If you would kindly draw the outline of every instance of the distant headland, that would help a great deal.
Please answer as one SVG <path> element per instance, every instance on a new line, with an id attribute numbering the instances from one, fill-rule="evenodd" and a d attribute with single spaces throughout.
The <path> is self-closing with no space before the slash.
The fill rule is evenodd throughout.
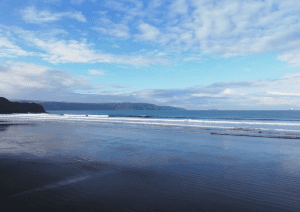
<path id="1" fill-rule="evenodd" d="M 153 104 L 143 103 L 85 103 L 65 102 L 43 101 L 18 100 L 20 101 L 17 102 L 27 103 L 32 102 L 30 103 L 35 103 L 40 105 L 43 106 L 46 111 L 49 110 L 185 110 L 187 109 L 177 107 L 167 106 L 158 106 Z"/>
<path id="2" fill-rule="evenodd" d="M 0 114 L 4 114 L 19 113 L 44 113 L 46 112 L 42 105 L 41 105 L 34 103 L 26 103 L 12 102 L 3 97 L 0 97 Z"/>

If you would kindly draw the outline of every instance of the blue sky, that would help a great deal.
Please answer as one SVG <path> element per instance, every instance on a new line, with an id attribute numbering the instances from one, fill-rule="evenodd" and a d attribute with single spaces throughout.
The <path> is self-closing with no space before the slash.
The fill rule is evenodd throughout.
<path id="1" fill-rule="evenodd" d="M 300 0 L 250 0 L 246 1 L 236 0 L 149 0 L 145 1 L 139 0 L 31 0 L 27 1 L 1 0 L 0 7 L 0 94 L 9 99 L 18 99 L 79 102 L 143 102 L 181 107 L 198 110 L 207 109 L 238 109 L 242 110 L 257 109 L 300 109 Z"/>

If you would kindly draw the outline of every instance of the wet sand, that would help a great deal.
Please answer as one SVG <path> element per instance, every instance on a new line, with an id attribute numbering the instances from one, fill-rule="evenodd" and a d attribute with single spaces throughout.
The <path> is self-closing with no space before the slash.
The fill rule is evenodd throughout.
<path id="1" fill-rule="evenodd" d="M 1 180 L 1 198 L 6 206 L 12 210 L 23 209 L 27 208 L 31 211 L 49 210 L 62 211 L 90 211 L 93 209 L 107 211 L 280 211 L 282 207 L 277 208 L 275 204 L 276 199 L 271 199 L 262 201 L 253 194 L 247 194 L 241 191 L 236 192 L 236 189 L 240 189 L 244 186 L 235 186 L 232 193 L 223 185 L 230 184 L 234 185 L 232 181 L 228 180 L 222 180 L 205 176 L 200 177 L 192 174 L 185 174 L 173 172 L 166 172 L 166 170 L 144 169 L 135 169 L 123 167 L 116 167 L 105 164 L 93 163 L 93 164 L 74 162 L 60 162 L 49 160 L 39 160 L 35 158 L 13 157 L 4 157 L 2 156 L 0 160 Z M 253 190 L 256 186 L 247 185 Z M 285 208 L 286 212 L 290 208 Z M 248 196 L 249 200 L 244 198 Z"/>
<path id="2" fill-rule="evenodd" d="M 0 132 L 0 142 L 2 150 L 0 157 L 0 178 L 2 207 L 9 207 L 11 211 L 29 209 L 33 211 L 49 210 L 58 211 L 297 211 L 300 207 L 299 200 L 299 169 L 294 165 L 286 173 L 282 167 L 282 161 L 289 162 L 297 162 L 297 158 L 284 158 L 285 150 L 294 147 L 291 143 L 280 143 L 281 140 L 265 140 L 254 138 L 247 140 L 243 140 L 233 137 L 228 139 L 221 136 L 186 135 L 181 133 L 173 135 L 168 132 L 155 132 L 114 128 L 72 125 L 39 124 L 26 126 L 20 125 L 8 126 Z M 265 149 L 255 152 L 249 150 L 258 146 L 259 142 Z M 229 148 L 229 140 L 233 146 L 240 142 L 238 149 Z M 221 142 L 227 140 L 226 148 Z M 53 132 L 58 132 L 54 141 Z M 297 157 L 297 148 L 295 153 L 289 153 Z M 281 147 L 280 151 L 274 147 Z"/>

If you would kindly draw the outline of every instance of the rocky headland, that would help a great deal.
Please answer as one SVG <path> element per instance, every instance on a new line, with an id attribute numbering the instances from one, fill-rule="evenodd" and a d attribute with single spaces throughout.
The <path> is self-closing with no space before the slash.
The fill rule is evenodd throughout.
<path id="1" fill-rule="evenodd" d="M 3 97 L 0 97 L 0 114 L 4 114 L 19 113 L 44 113 L 46 112 L 42 105 L 34 103 L 26 103 L 12 102 Z"/>

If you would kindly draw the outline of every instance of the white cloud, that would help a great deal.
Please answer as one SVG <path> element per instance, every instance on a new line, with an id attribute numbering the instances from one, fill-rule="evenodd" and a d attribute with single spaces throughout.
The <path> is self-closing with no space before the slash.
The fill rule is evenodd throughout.
<path id="1" fill-rule="evenodd" d="M 166 53 L 191 51 L 192 57 L 188 56 L 185 61 L 201 60 L 201 56 L 210 54 L 225 57 L 230 57 L 274 52 L 278 54 L 278 59 L 300 68 L 300 39 L 299 35 L 300 21 L 300 1 L 296 0 L 281 1 L 277 0 L 267 0 L 263 1 L 253 0 L 246 1 L 232 0 L 222 0 L 218 1 L 210 0 L 201 1 L 195 0 L 155 1 L 148 4 L 142 1 L 132 0 L 116 1 L 111 0 L 103 2 L 103 8 L 108 8 L 109 12 L 102 12 L 101 17 L 93 28 L 108 36 L 125 39 L 135 38 L 135 42 L 145 41 L 162 45 L 161 51 Z M 57 21 L 63 18 L 71 18 L 83 22 L 87 22 L 81 12 L 55 12 L 47 10 L 39 10 L 33 6 L 25 8 L 22 12 L 24 20 L 30 23 L 41 23 Z M 87 45 L 92 57 L 84 57 L 78 61 L 124 61 L 124 57 L 100 53 L 92 50 L 91 46 L 85 42 L 75 41 L 79 44 Z M 54 63 L 72 61 L 65 56 L 50 53 L 43 58 Z M 70 40 L 66 39 L 64 45 L 62 39 L 50 40 L 40 39 L 52 46 L 57 42 L 69 48 L 74 39 Z M 134 61 L 140 61 L 143 58 L 144 64 L 152 59 L 135 56 L 127 56 Z M 70 0 L 75 4 L 82 4 L 85 0 Z M 156 62 L 160 59 L 151 58 Z"/>
<path id="2" fill-rule="evenodd" d="M 298 51 L 293 51 L 284 53 L 279 55 L 278 58 L 278 59 L 282 61 L 287 62 L 293 67 L 298 66 L 300 69 L 300 50 Z"/>
<path id="3" fill-rule="evenodd" d="M 0 95 L 10 99 L 17 99 L 59 101 L 86 102 L 102 102 L 106 101 L 110 102 L 115 101 L 133 101 L 133 96 L 129 93 L 122 91 L 129 86 L 119 85 L 91 85 L 90 83 L 91 77 L 73 76 L 62 70 L 56 70 L 52 68 L 31 63 L 17 62 L 10 61 L 0 65 Z M 92 74 L 96 74 L 101 73 L 101 70 L 90 70 Z M 99 95 L 91 95 L 94 93 Z M 81 95 L 80 93 L 84 94 L 86 95 Z"/>
<path id="4" fill-rule="evenodd" d="M 216 94 L 208 93 L 197 93 L 191 94 L 191 96 L 202 97 L 230 97 L 228 96 L 234 97 L 232 96 L 236 97 L 244 95 L 244 94 L 238 92 L 232 89 L 227 88 L 222 91 Z"/>
<path id="5" fill-rule="evenodd" d="M 300 2 L 297 0 L 290 0 L 286 1 L 272 0 L 261 1 L 253 0 L 246 1 L 232 0 L 223 0 L 219 1 L 209 0 L 204 1 L 192 0 L 178 0 L 170 2 L 163 2 L 153 1 L 147 5 L 140 1 L 135 0 L 117 1 L 110 0 L 103 3 L 104 7 L 108 7 L 110 12 L 114 18 L 108 18 L 106 12 L 102 12 L 102 16 L 97 24 L 92 28 L 103 34 L 113 37 L 126 39 L 134 37 L 136 42 L 143 41 L 157 43 L 161 44 L 164 52 L 182 52 L 191 50 L 194 54 L 199 54 L 199 57 L 189 57 L 184 61 L 191 61 L 201 59 L 201 55 L 211 54 L 223 57 L 230 57 L 275 52 L 279 54 L 278 59 L 291 64 L 291 66 L 296 66 L 300 67 L 300 39 L 299 35 L 300 21 Z M 34 23 L 41 23 L 45 22 L 56 21 L 64 17 L 72 18 L 82 22 L 87 21 L 80 12 L 67 12 L 55 13 L 45 10 L 39 11 L 34 7 L 27 7 L 23 12 L 23 17 L 27 22 Z M 85 0 L 72 0 L 70 2 L 78 5 L 83 3 Z"/>
<path id="6" fill-rule="evenodd" d="M 162 103 L 166 105 L 170 105 L 182 107 L 190 109 L 209 109 L 213 108 L 222 109 L 268 109 L 275 108 L 279 109 L 292 107 L 297 108 L 300 104 L 300 73 L 291 73 L 282 76 L 278 79 L 272 80 L 263 80 L 247 82 L 221 82 L 202 87 L 181 89 L 168 89 L 164 90 L 160 89 L 145 90 L 134 93 L 134 96 L 141 99 L 146 102 Z"/>
<path id="7" fill-rule="evenodd" d="M 88 70 L 88 73 L 91 75 L 104 75 L 105 73 L 105 71 L 103 70 Z"/>
<path id="8" fill-rule="evenodd" d="M 31 55 L 34 53 L 27 52 L 22 49 L 18 46 L 9 41 L 6 37 L 0 37 L 0 57 L 8 57 L 25 56 Z"/>
<path id="9" fill-rule="evenodd" d="M 121 12 L 122 14 L 123 12 L 123 18 L 122 16 L 121 20 L 127 23 L 130 21 L 131 21 L 137 17 L 141 17 L 145 16 L 145 14 L 143 10 L 143 6 L 144 6 L 143 2 L 138 0 L 125 0 L 121 1 L 109 0 L 104 2 L 105 6 L 109 8 L 111 12 L 112 11 L 117 11 L 117 16 L 119 16 Z"/>
<path id="10" fill-rule="evenodd" d="M 175 36 L 174 33 L 166 34 L 162 33 L 159 28 L 156 27 L 147 23 L 142 23 L 139 25 L 139 29 L 141 33 L 134 36 L 138 39 L 136 40 L 146 41 L 150 41 L 155 43 L 159 43 L 166 44 Z"/>
<path id="11" fill-rule="evenodd" d="M 242 95 L 240 94 L 234 90 L 232 89 L 226 88 L 228 89 L 226 89 L 221 93 L 224 95 Z"/>
<path id="12" fill-rule="evenodd" d="M 278 59 L 289 63 L 294 66 L 300 66 L 299 60 L 300 54 L 300 39 L 299 35 L 300 21 L 300 1 L 294 0 L 283 1 L 275 0 L 258 1 L 256 0 L 245 1 L 233 0 L 223 0 L 219 1 L 209 0 L 204 1 L 192 0 L 187 1 L 183 0 L 177 0 L 172 2 L 169 6 L 162 8 L 158 5 L 158 9 L 152 10 L 153 4 L 149 4 L 149 10 L 146 9 L 140 10 L 145 16 L 139 15 L 137 23 L 141 23 L 136 28 L 140 31 L 133 36 L 139 40 L 162 44 L 166 51 L 171 51 L 175 50 L 182 52 L 189 50 L 203 55 L 208 54 L 218 55 L 222 57 L 231 57 L 273 52 L 279 53 Z M 198 58 L 193 57 L 186 60 L 193 60 Z"/>
<path id="13" fill-rule="evenodd" d="M 139 25 L 139 29 L 141 30 L 142 34 L 138 36 L 139 39 L 149 41 L 154 41 L 154 43 L 157 39 L 157 38 L 160 34 L 160 33 L 159 29 L 146 23 L 143 23 Z"/>
<path id="14" fill-rule="evenodd" d="M 37 38 L 35 38 L 32 42 L 38 47 L 42 49 L 48 53 L 44 55 L 44 59 L 52 63 L 66 63 L 71 62 L 78 63 L 82 63 L 105 62 L 111 62 L 112 60 L 111 56 L 108 55 L 98 54 L 92 50 L 90 48 L 85 42 L 79 42 L 75 40 L 65 41 L 66 40 L 50 41 L 47 42 Z"/>
<path id="15" fill-rule="evenodd" d="M 0 91 L 3 95 L 7 95 L 22 98 L 27 95 L 38 95 L 42 93 L 48 93 L 48 95 L 52 92 L 57 91 L 60 93 L 72 91 L 75 89 L 90 89 L 93 87 L 89 85 L 88 79 L 85 77 L 73 77 L 69 76 L 66 72 L 39 65 L 29 63 L 17 62 L 7 62 L 0 66 Z"/>
<path id="16" fill-rule="evenodd" d="M 53 13 L 47 10 L 38 11 L 34 6 L 33 6 L 25 8 L 22 12 L 22 16 L 25 21 L 29 23 L 39 24 L 48 22 L 52 22 L 57 21 L 65 17 L 68 18 L 75 19 L 78 21 L 82 22 L 86 22 L 86 20 L 84 16 L 83 16 L 81 12 L 69 12 Z"/>
<path id="17" fill-rule="evenodd" d="M 118 24 L 114 23 L 110 20 L 106 18 L 101 18 L 98 23 L 96 27 L 92 28 L 103 34 L 109 35 L 114 37 L 125 38 L 129 38 L 130 36 L 129 28 L 126 24 L 122 23 Z"/>
<path id="18" fill-rule="evenodd" d="M 300 104 L 300 73 L 293 73 L 287 74 L 278 79 L 272 80 L 245 82 L 220 82 L 206 86 L 181 89 L 157 89 L 134 91 L 123 90 L 126 86 L 103 85 L 93 86 L 89 85 L 89 79 L 85 77 L 72 77 L 65 72 L 47 67 L 29 63 L 11 62 L 7 62 L 3 65 L 0 65 L 0 93 L 8 98 L 39 99 L 53 99 L 57 98 L 61 101 L 65 98 L 73 101 L 78 100 L 94 102 L 98 99 L 100 101 L 112 101 L 116 102 L 121 101 L 144 102 L 182 107 L 190 109 L 209 109 L 213 108 L 222 109 L 254 109 L 287 108 L 292 107 L 297 108 Z M 88 70 L 90 75 L 94 75 L 103 74 L 103 70 Z"/>
<path id="19" fill-rule="evenodd" d="M 64 41 L 66 40 L 50 41 L 47 42 L 37 38 L 35 38 L 32 42 L 38 47 L 42 49 L 47 53 L 43 55 L 44 59 L 52 63 L 113 63 L 128 64 L 136 66 L 143 66 L 154 63 L 164 63 L 168 62 L 165 59 L 152 57 L 154 58 L 139 56 L 122 56 L 110 54 L 104 54 L 93 50 L 91 45 L 90 45 L 85 42 L 81 42 L 74 40 Z"/>
<path id="20" fill-rule="evenodd" d="M 300 96 L 300 93 L 286 93 L 280 92 L 276 91 L 278 92 L 267 91 L 266 94 L 270 95 L 283 96 Z"/>
<path id="21" fill-rule="evenodd" d="M 289 79 L 294 78 L 295 79 L 300 78 L 300 72 L 296 72 L 298 73 L 288 73 L 282 76 L 281 79 Z"/>
<path id="22" fill-rule="evenodd" d="M 201 93 L 197 93 L 195 94 L 191 94 L 191 96 L 200 97 L 222 97 L 222 96 L 218 94 L 213 94 Z"/>
<path id="23" fill-rule="evenodd" d="M 136 0 L 128 0 L 120 1 L 108 0 L 103 2 L 104 7 L 109 8 L 108 11 L 98 11 L 98 15 L 101 17 L 97 21 L 93 29 L 103 34 L 118 38 L 127 39 L 131 37 L 131 30 L 130 25 L 135 25 L 133 23 L 145 15 L 143 8 L 143 2 Z M 108 15 L 113 14 L 110 16 Z"/>
<path id="24" fill-rule="evenodd" d="M 217 53 L 227 57 L 231 56 L 265 52 L 282 49 L 289 45 L 288 43 L 284 44 L 279 42 L 286 40 L 286 41 L 291 42 L 289 38 L 295 31 L 292 26 L 296 27 L 300 24 L 294 23 L 289 19 L 294 15 L 290 9 L 283 9 L 279 11 L 272 11 L 272 7 L 282 3 L 275 1 L 246 1 L 242 2 L 238 1 L 220 1 L 214 5 L 213 1 L 209 1 L 204 5 L 195 1 L 193 2 L 196 9 L 193 13 L 194 20 L 191 24 L 195 32 L 196 36 L 195 38 L 200 45 L 201 49 L 204 53 Z"/>
<path id="25" fill-rule="evenodd" d="M 147 55 L 143 56 L 137 55 L 119 55 L 115 54 L 103 53 L 94 49 L 95 44 L 91 43 L 87 43 L 86 40 L 76 41 L 78 40 L 71 40 L 59 39 L 56 37 L 62 37 L 61 35 L 65 36 L 65 31 L 58 30 L 54 30 L 48 33 L 43 33 L 25 30 L 19 28 L 11 27 L 4 28 L 13 34 L 13 39 L 18 40 L 23 43 L 23 45 L 27 46 L 31 48 L 33 47 L 39 50 L 34 53 L 35 56 L 39 56 L 45 60 L 49 62 L 54 64 L 63 63 L 105 63 L 124 64 L 136 66 L 136 67 L 147 66 L 151 64 L 168 64 L 169 60 L 161 57 L 161 55 Z"/>
<path id="26" fill-rule="evenodd" d="M 170 11 L 175 14 L 186 14 L 188 11 L 188 5 L 185 0 L 177 0 L 173 2 L 171 6 Z"/>
<path id="27" fill-rule="evenodd" d="M 252 102 L 257 102 L 257 105 L 278 107 L 281 106 L 287 106 L 298 107 L 298 106 L 300 103 L 300 99 L 298 98 L 280 98 L 276 97 L 260 96 L 249 96 L 248 100 L 252 100 Z"/>
<path id="28" fill-rule="evenodd" d="M 146 41 L 161 45 L 164 52 L 180 52 L 191 51 L 195 57 L 187 57 L 184 61 L 190 61 L 199 60 L 204 55 L 215 55 L 223 57 L 230 57 L 274 52 L 278 53 L 278 59 L 291 64 L 291 66 L 296 66 L 300 67 L 300 39 L 299 35 L 300 21 L 300 2 L 297 0 L 290 0 L 286 1 L 272 0 L 261 1 L 253 0 L 246 1 L 232 0 L 223 0 L 219 1 L 209 0 L 202 1 L 194 0 L 178 0 L 170 2 L 162 2 L 154 1 L 148 4 L 135 0 L 116 1 L 110 0 L 103 2 L 103 6 L 108 8 L 109 12 L 102 11 L 98 13 L 101 17 L 93 28 L 103 34 L 111 37 L 124 39 L 135 38 L 135 42 Z M 84 22 L 86 21 L 82 14 L 78 12 L 67 12 L 55 13 L 45 10 L 39 11 L 34 7 L 27 7 L 23 12 L 24 19 L 32 23 L 41 23 L 45 22 L 56 21 L 64 17 L 72 18 Z M 72 0 L 71 2 L 80 5 L 84 0 Z"/>

